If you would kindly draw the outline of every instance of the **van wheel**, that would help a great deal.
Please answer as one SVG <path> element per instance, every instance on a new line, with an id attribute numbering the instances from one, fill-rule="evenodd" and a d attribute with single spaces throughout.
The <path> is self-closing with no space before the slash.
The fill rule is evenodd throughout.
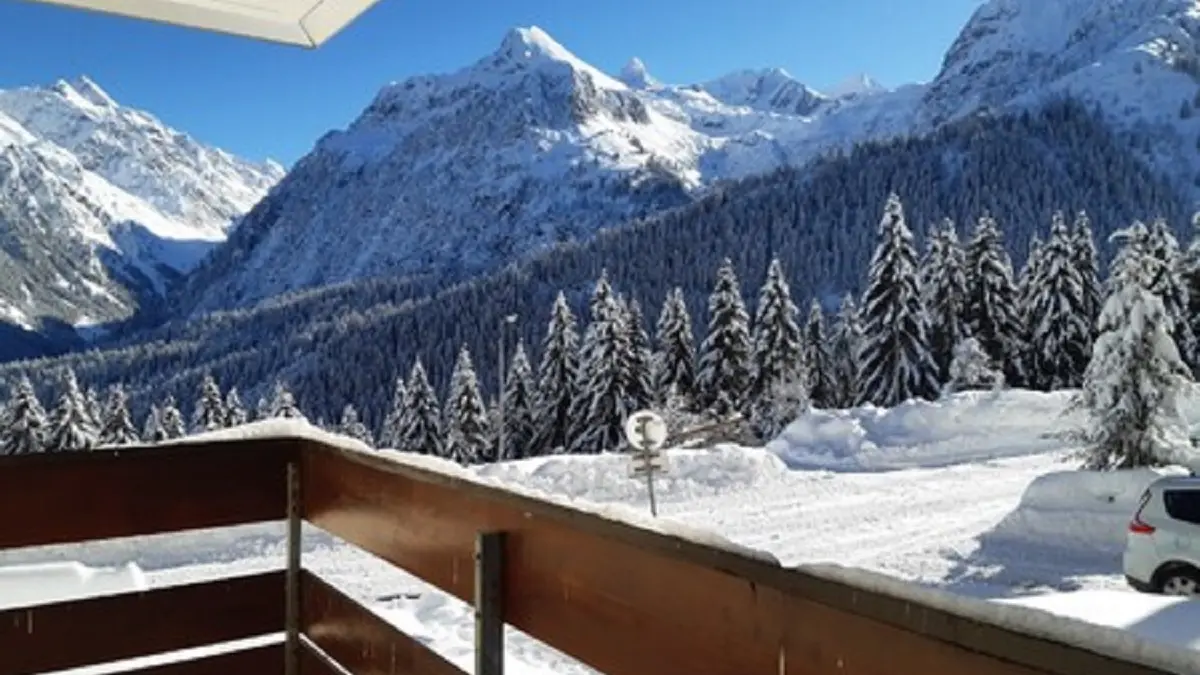
<path id="1" fill-rule="evenodd" d="M 1163 594 L 1173 596 L 1196 597 L 1200 596 L 1200 571 L 1190 566 L 1184 565 L 1177 565 L 1165 569 L 1159 573 L 1158 586 Z"/>

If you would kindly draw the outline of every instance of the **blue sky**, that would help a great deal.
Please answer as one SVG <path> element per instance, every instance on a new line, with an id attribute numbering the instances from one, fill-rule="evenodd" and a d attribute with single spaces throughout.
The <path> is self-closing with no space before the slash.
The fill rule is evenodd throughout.
<path id="1" fill-rule="evenodd" d="M 319 50 L 310 51 L 12 0 L 0 0 L 0 88 L 45 83 L 86 73 L 121 103 L 149 110 L 169 124 L 207 142 L 251 158 L 272 157 L 288 164 L 305 154 L 324 132 L 350 123 L 383 84 L 413 75 L 458 69 L 493 51 L 511 26 L 537 24 L 587 62 L 615 73 L 631 56 L 639 56 L 658 79 L 675 83 L 702 81 L 739 68 L 781 66 L 818 90 L 862 71 L 889 85 L 929 79 L 937 72 L 943 53 L 981 0 L 382 0 L 348 29 Z"/>

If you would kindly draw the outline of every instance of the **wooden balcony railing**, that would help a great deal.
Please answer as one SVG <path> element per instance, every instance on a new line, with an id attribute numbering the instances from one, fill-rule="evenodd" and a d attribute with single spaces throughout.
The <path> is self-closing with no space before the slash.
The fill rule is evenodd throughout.
<path id="1" fill-rule="evenodd" d="M 502 671 L 503 627 L 506 623 L 604 673 L 615 675 L 908 675 L 1139 675 L 1194 672 L 1185 656 L 1175 661 L 1145 650 L 1137 657 L 1120 658 L 1105 647 L 1023 632 L 970 616 L 647 530 L 414 466 L 301 438 L 281 438 L 48 455 L 0 458 L 0 549 L 103 539 L 283 520 L 290 524 L 285 570 L 76 601 L 0 611 L 0 675 L 29 675 L 222 644 L 225 651 L 121 670 L 145 675 L 382 674 L 448 675 L 462 671 L 302 566 L 299 525 L 305 520 L 475 606 L 477 674 L 497 675 Z"/>

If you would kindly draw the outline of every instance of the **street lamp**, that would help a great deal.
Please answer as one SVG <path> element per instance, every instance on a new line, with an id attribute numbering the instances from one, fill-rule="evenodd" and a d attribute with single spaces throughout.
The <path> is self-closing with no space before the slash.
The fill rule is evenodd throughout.
<path id="1" fill-rule="evenodd" d="M 508 326 L 514 325 L 519 317 L 515 314 L 509 314 L 502 319 L 498 338 L 499 370 L 498 376 L 499 390 L 499 415 L 498 446 L 497 461 L 505 460 L 505 442 L 506 430 L 505 407 L 506 383 L 505 354 L 505 343 Z"/>

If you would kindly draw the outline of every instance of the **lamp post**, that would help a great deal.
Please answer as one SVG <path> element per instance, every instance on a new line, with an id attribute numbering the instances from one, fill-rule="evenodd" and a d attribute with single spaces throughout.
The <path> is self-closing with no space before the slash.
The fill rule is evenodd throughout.
<path id="1" fill-rule="evenodd" d="M 498 340 L 499 370 L 498 376 L 499 392 L 499 420 L 497 461 L 502 461 L 506 458 L 505 451 L 506 423 L 505 414 L 506 379 L 505 360 L 505 344 L 508 327 L 515 324 L 518 318 L 517 314 L 510 314 L 502 318 Z"/>

